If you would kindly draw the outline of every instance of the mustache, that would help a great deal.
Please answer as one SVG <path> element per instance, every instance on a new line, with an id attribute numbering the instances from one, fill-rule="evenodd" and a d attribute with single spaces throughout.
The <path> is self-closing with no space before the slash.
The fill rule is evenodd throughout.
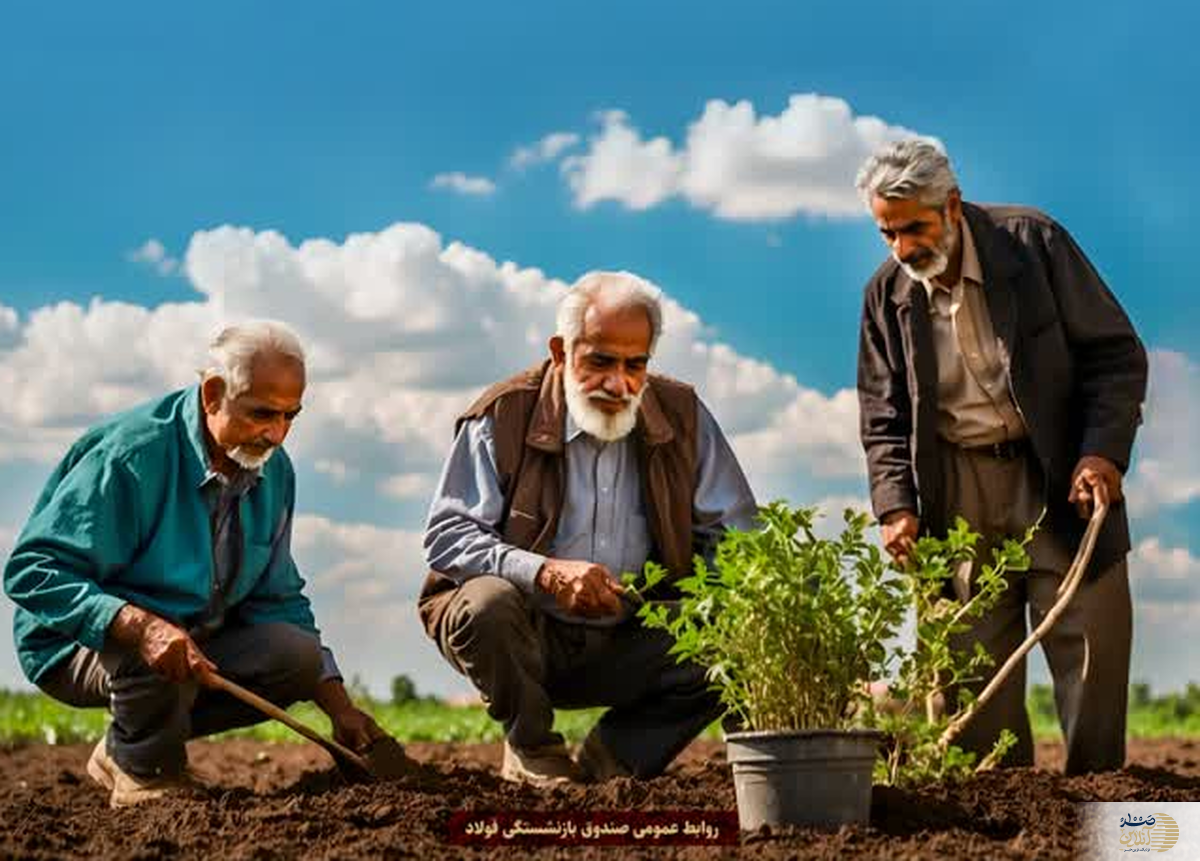
<path id="1" fill-rule="evenodd" d="M 633 399 L 629 396 L 615 396 L 602 391 L 598 391 L 587 395 L 588 400 L 595 401 L 600 401 L 623 404 L 629 404 Z"/>

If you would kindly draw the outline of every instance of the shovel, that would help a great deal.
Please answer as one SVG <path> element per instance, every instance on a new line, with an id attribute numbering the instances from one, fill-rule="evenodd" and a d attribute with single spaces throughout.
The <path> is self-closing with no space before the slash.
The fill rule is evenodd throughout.
<path id="1" fill-rule="evenodd" d="M 1108 509 L 1108 505 L 1097 502 L 1074 559 L 1057 591 L 1056 602 L 1046 614 L 1041 623 L 1011 655 L 970 707 L 949 724 L 939 740 L 939 745 L 944 751 L 960 735 L 970 721 L 992 697 L 1013 670 L 1032 648 L 1054 625 L 1070 603 L 1082 581 Z"/>
<path id="2" fill-rule="evenodd" d="M 396 779 L 413 772 L 414 765 L 396 740 L 387 736 L 374 740 L 364 754 L 360 754 L 332 739 L 327 739 L 271 702 L 214 672 L 209 672 L 205 678 L 206 685 L 223 691 L 285 725 L 325 749 L 345 776 L 353 781 L 368 781 L 374 779 Z"/>

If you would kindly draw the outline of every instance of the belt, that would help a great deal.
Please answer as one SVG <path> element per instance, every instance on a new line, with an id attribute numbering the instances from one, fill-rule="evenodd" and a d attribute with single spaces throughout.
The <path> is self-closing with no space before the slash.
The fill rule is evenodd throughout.
<path id="1" fill-rule="evenodd" d="M 963 450 L 967 452 L 989 456 L 1001 460 L 1012 460 L 1026 455 L 1030 450 L 1028 438 L 1013 440 L 1007 440 L 979 446 L 958 446 Z"/>

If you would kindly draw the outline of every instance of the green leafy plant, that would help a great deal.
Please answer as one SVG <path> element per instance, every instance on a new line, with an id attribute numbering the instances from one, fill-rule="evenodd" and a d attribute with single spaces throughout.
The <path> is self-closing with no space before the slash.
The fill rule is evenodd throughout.
<path id="1" fill-rule="evenodd" d="M 643 602 L 638 614 L 645 626 L 667 630 L 675 640 L 673 652 L 680 661 L 694 661 L 708 668 L 708 677 L 730 716 L 747 730 L 780 730 L 878 728 L 888 737 L 887 753 L 876 774 L 881 783 L 901 783 L 961 776 L 975 768 L 974 758 L 947 741 L 947 728 L 971 706 L 971 696 L 964 686 L 979 679 L 992 660 L 981 647 L 969 652 L 952 648 L 952 635 L 969 630 L 970 624 L 995 606 L 1006 585 L 1005 572 L 1026 566 L 1024 542 L 1006 541 L 979 573 L 973 594 L 965 602 L 954 599 L 948 586 L 959 566 L 972 562 L 978 538 L 961 519 L 944 539 L 920 538 L 905 570 L 896 570 L 865 535 L 871 518 L 848 509 L 843 513 L 844 527 L 837 538 L 820 538 L 814 531 L 816 508 L 793 508 L 778 500 L 760 509 L 757 530 L 727 532 L 718 545 L 712 566 L 697 557 L 692 575 L 673 583 L 679 600 L 649 600 L 667 576 L 663 567 L 648 562 L 641 579 L 626 577 L 627 588 Z M 910 610 L 917 614 L 917 645 L 907 649 L 896 638 Z M 1007 736 L 982 766 L 1001 757 L 1013 740 Z M 887 708 L 881 708 L 871 694 L 885 688 L 891 694 Z"/>
<path id="2" fill-rule="evenodd" d="M 728 712 L 748 729 L 787 730 L 853 726 L 866 694 L 865 684 L 882 677 L 888 662 L 887 642 L 895 633 L 905 614 L 898 581 L 887 577 L 887 567 L 878 548 L 864 539 L 869 517 L 847 510 L 841 537 L 822 540 L 814 534 L 815 508 L 794 508 L 776 501 L 759 510 L 760 530 L 727 532 L 719 544 L 712 567 L 697 556 L 693 574 L 674 583 L 682 598 L 678 603 L 647 601 L 638 612 L 645 626 L 667 629 L 675 639 L 673 651 L 681 661 L 692 660 L 704 665 Z M 639 591 L 645 595 L 666 577 L 665 569 L 648 562 Z"/>
<path id="3" fill-rule="evenodd" d="M 916 611 L 916 642 L 911 650 L 897 649 L 898 667 L 889 691 L 893 708 L 875 713 L 873 724 L 889 734 L 889 752 L 876 777 L 882 782 L 892 784 L 958 777 L 996 765 L 1017 739 L 1006 729 L 981 763 L 952 744 L 953 735 L 965 724 L 964 717 L 975 701 L 968 685 L 982 680 L 986 671 L 995 662 L 979 642 L 971 651 L 954 648 L 954 635 L 962 633 L 997 605 L 1007 586 L 1006 572 L 1027 570 L 1029 560 L 1025 550 L 1037 527 L 1031 527 L 1021 541 L 1006 539 L 992 551 L 992 560 L 979 565 L 966 601 L 954 597 L 950 584 L 961 567 L 973 564 L 979 536 L 960 517 L 942 540 L 927 536 L 918 539 L 908 564 L 900 576 L 905 602 Z"/>

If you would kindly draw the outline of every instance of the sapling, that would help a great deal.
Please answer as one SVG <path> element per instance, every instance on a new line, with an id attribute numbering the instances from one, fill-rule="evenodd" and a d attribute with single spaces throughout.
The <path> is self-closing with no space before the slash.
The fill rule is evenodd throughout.
<path id="1" fill-rule="evenodd" d="M 708 678 L 732 720 L 747 730 L 789 730 L 877 728 L 890 739 L 876 777 L 887 784 L 963 775 L 975 767 L 973 756 L 940 741 L 944 728 L 972 701 L 965 685 L 978 680 L 992 660 L 980 646 L 970 653 L 953 650 L 950 638 L 995 606 L 1006 585 L 1005 572 L 1025 567 L 1024 542 L 1006 541 L 976 578 L 973 594 L 964 603 L 949 595 L 948 584 L 958 566 L 971 561 L 978 538 L 961 519 L 944 539 L 922 538 L 916 544 L 909 566 L 900 572 L 865 535 L 870 517 L 847 508 L 843 514 L 844 526 L 839 537 L 821 538 L 813 529 L 818 510 L 775 502 L 760 508 L 757 530 L 729 530 L 719 543 L 711 566 L 697 556 L 692 574 L 674 582 L 675 600 L 657 600 L 668 573 L 661 566 L 648 562 L 641 578 L 626 577 L 627 590 L 643 602 L 638 614 L 645 626 L 667 630 L 675 640 L 672 651 L 679 661 L 694 661 L 707 667 Z M 892 711 L 876 709 L 870 691 L 892 675 L 889 685 L 900 706 Z M 898 643 L 898 633 L 911 607 L 917 614 L 917 641 L 910 649 Z M 1007 735 L 982 765 L 991 765 L 1012 742 Z M 949 708 L 936 708 L 957 688 Z"/>

